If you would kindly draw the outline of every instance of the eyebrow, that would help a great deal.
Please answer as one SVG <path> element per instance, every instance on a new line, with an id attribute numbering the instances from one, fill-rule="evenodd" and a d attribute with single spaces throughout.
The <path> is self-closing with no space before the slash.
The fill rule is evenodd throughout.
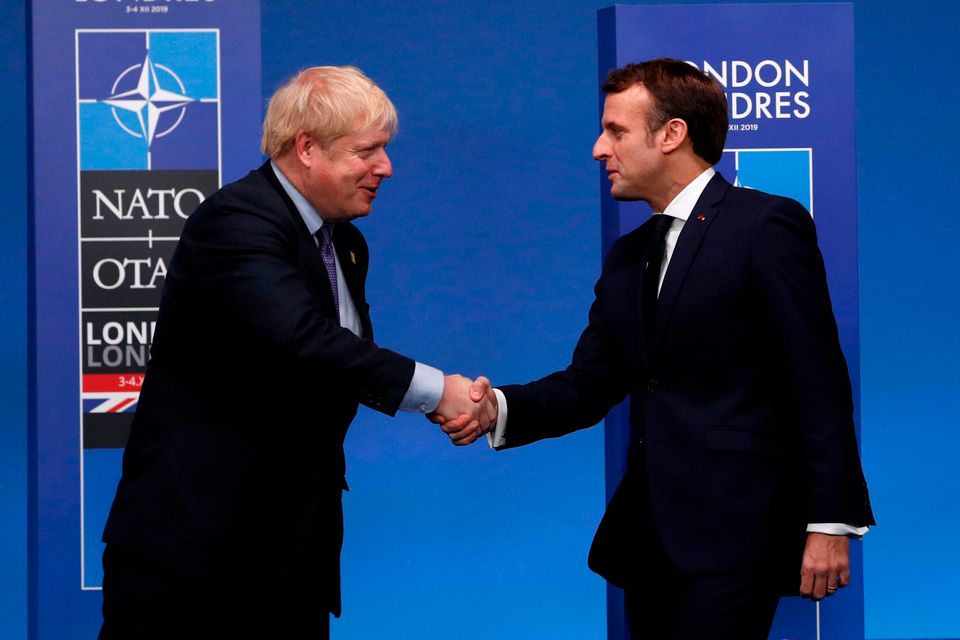
<path id="1" fill-rule="evenodd" d="M 602 121 L 602 126 L 605 130 L 624 131 L 628 130 L 625 126 L 613 120 Z"/>
<path id="2" fill-rule="evenodd" d="M 391 139 L 382 140 L 379 138 L 368 138 L 359 140 L 354 147 L 358 149 L 367 148 L 374 148 L 382 146 L 384 147 L 392 141 Z"/>
<path id="3" fill-rule="evenodd" d="M 370 150 L 375 149 L 379 147 L 386 147 L 387 143 L 383 142 L 366 140 L 367 141 L 359 141 L 351 148 L 356 151 Z"/>

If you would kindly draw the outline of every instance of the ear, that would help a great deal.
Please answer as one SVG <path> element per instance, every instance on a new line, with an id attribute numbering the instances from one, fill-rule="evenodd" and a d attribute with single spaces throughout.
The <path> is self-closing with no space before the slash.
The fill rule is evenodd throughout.
<path id="1" fill-rule="evenodd" d="M 307 131 L 302 130 L 296 134 L 294 142 L 294 151 L 301 164 L 307 167 L 311 166 L 315 155 L 320 149 L 318 144 Z"/>
<path id="2" fill-rule="evenodd" d="M 668 154 L 673 152 L 681 147 L 685 142 L 689 140 L 687 124 L 683 119 L 675 118 L 668 121 L 663 127 L 663 139 L 661 145 L 663 153 Z"/>

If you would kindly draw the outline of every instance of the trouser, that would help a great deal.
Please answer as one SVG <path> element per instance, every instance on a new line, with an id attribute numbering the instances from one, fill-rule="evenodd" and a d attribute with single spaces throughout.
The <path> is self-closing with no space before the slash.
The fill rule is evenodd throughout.
<path id="1" fill-rule="evenodd" d="M 774 577 L 758 573 L 729 573 L 683 574 L 665 562 L 658 569 L 645 575 L 641 583 L 625 591 L 625 605 L 628 622 L 633 640 L 767 640 L 779 599 L 778 584 Z"/>
<path id="2" fill-rule="evenodd" d="M 232 593 L 223 593 L 207 585 L 201 586 L 108 546 L 104 554 L 103 611 L 104 620 L 98 640 L 216 640 L 220 638 L 232 640 L 269 640 L 278 639 L 329 640 L 329 612 L 294 595 L 274 602 L 263 602 Z"/>

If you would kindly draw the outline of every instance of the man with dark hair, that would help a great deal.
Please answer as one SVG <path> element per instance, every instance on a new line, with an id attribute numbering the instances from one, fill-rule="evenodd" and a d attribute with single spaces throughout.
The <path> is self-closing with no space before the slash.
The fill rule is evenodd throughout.
<path id="1" fill-rule="evenodd" d="M 514 447 L 591 426 L 627 396 L 631 399 L 628 469 L 599 526 L 588 560 L 592 569 L 625 590 L 628 621 L 634 638 L 766 640 L 780 594 L 801 594 L 818 600 L 850 583 L 848 536 L 860 536 L 874 523 L 855 439 L 851 386 L 828 293 L 824 267 L 811 215 L 793 200 L 732 186 L 711 167 L 721 156 L 727 128 L 726 102 L 720 85 L 683 61 L 658 59 L 612 71 L 604 86 L 603 130 L 593 148 L 594 157 L 605 164 L 614 199 L 647 201 L 656 214 L 612 245 L 595 288 L 596 297 L 568 368 L 526 385 L 512 385 L 486 392 L 499 403 L 498 421 L 487 439 L 497 448 Z M 457 445 L 475 441 L 477 430 L 458 418 L 441 425 Z"/>
<path id="2" fill-rule="evenodd" d="M 638 85 L 646 87 L 647 91 L 656 98 L 646 116 L 645 123 L 649 132 L 657 131 L 672 118 L 679 118 L 687 124 L 688 132 L 695 153 L 711 165 L 716 164 L 721 158 L 728 128 L 727 105 L 723 88 L 720 84 L 689 64 L 678 60 L 661 59 L 637 64 L 630 64 L 610 72 L 602 87 L 605 94 L 618 94 Z"/>

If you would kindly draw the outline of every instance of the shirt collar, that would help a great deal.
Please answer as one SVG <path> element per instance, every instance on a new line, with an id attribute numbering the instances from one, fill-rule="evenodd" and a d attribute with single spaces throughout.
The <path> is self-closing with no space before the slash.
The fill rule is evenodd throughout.
<path id="1" fill-rule="evenodd" d="M 668 205 L 662 213 L 666 215 L 686 221 L 692 212 L 703 191 L 716 172 L 713 167 L 708 167 L 684 188 L 681 191 Z"/>
<path id="2" fill-rule="evenodd" d="M 315 235 L 324 224 L 324 220 L 315 209 L 299 191 L 294 186 L 282 172 L 276 164 L 271 160 L 270 165 L 284 190 L 292 200 L 305 224 L 310 235 Z"/>

